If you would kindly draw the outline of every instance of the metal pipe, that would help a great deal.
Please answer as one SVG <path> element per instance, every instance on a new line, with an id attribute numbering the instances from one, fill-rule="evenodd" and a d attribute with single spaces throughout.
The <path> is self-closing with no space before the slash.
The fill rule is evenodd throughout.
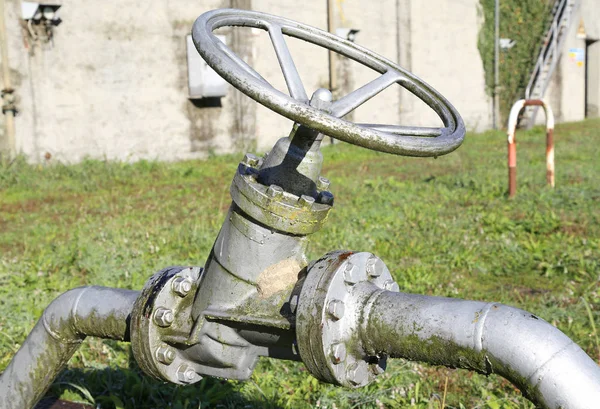
<path id="1" fill-rule="evenodd" d="M 5 22 L 4 18 L 5 14 L 5 0 L 0 0 L 0 44 L 3 72 L 3 83 L 4 87 L 2 91 L 2 98 L 4 101 L 3 112 L 5 115 L 5 125 L 6 139 L 4 148 L 8 157 L 9 158 L 13 158 L 16 153 L 15 128 L 15 120 L 14 122 L 15 113 L 13 91 L 11 84 L 9 60 L 8 55 L 8 47 Z M 2 152 L 0 152 L 1 157 Z"/>
<path id="2" fill-rule="evenodd" d="M 41 398 L 85 338 L 89 336 L 129 341 L 129 321 L 133 305 L 140 292 L 136 291 L 91 286 L 74 289 L 62 294 L 49 305 L 0 378 L 0 407 L 4 409 L 30 409 Z"/>
<path id="3" fill-rule="evenodd" d="M 494 35 L 494 86 L 493 109 L 493 129 L 498 129 L 499 115 L 499 41 L 500 19 L 500 11 L 499 0 L 495 0 L 494 17 L 495 22 Z"/>
<path id="4" fill-rule="evenodd" d="M 546 174 L 547 184 L 554 188 L 555 184 L 554 143 L 553 133 L 554 131 L 554 118 L 553 113 L 549 105 L 542 100 L 522 100 L 515 102 L 510 112 L 508 124 L 508 157 L 509 179 L 509 197 L 513 197 L 516 193 L 516 130 L 518 123 L 519 114 L 525 107 L 532 106 L 538 107 L 542 106 L 546 116 L 546 158 L 547 170 Z"/>
<path id="5" fill-rule="evenodd" d="M 500 304 L 383 291 L 376 293 L 363 312 L 363 322 L 360 337 L 367 354 L 389 353 L 391 357 L 421 361 L 433 364 L 473 370 L 485 374 L 496 373 L 506 378 L 519 388 L 526 397 L 544 409 L 590 409 L 600 403 L 600 367 L 576 344 L 559 330 L 540 318 L 525 311 Z"/>

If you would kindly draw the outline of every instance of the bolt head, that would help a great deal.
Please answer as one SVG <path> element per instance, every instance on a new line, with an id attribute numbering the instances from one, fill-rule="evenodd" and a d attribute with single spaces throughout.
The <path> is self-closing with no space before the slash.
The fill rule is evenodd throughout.
<path id="1" fill-rule="evenodd" d="M 172 310 L 160 307 L 155 310 L 154 317 L 154 322 L 158 325 L 162 327 L 169 327 L 174 321 L 174 314 Z"/>
<path id="2" fill-rule="evenodd" d="M 369 365 L 372 373 L 376 376 L 380 375 L 384 373 L 387 365 L 386 366 L 387 363 L 385 358 L 381 358 L 375 357 L 373 358 L 378 361 Z"/>
<path id="3" fill-rule="evenodd" d="M 298 202 L 301 207 L 307 208 L 311 208 L 313 205 L 315 201 L 316 200 L 312 197 L 307 195 L 303 195 L 299 198 Z"/>
<path id="4" fill-rule="evenodd" d="M 176 374 L 177 378 L 180 382 L 188 384 L 193 382 L 197 380 L 197 378 L 199 378 L 198 374 L 196 373 L 194 369 L 185 364 L 183 364 L 179 366 L 179 367 Z"/>
<path id="5" fill-rule="evenodd" d="M 192 282 L 189 278 L 185 277 L 178 277 L 173 280 L 172 284 L 172 288 L 175 293 L 181 297 L 185 297 L 188 295 L 192 288 Z"/>
<path id="6" fill-rule="evenodd" d="M 360 274 L 358 266 L 355 265 L 351 263 L 348 263 L 345 269 L 344 274 L 344 279 L 345 283 L 349 285 L 353 285 L 359 282 L 360 280 Z"/>
<path id="7" fill-rule="evenodd" d="M 319 203 L 324 204 L 329 206 L 333 206 L 334 201 L 334 197 L 332 193 L 328 191 L 321 191 L 318 196 L 318 199 Z"/>
<path id="8" fill-rule="evenodd" d="M 317 185 L 317 189 L 321 191 L 325 191 L 329 189 L 330 183 L 329 179 L 321 176 L 318 178 Z"/>
<path id="9" fill-rule="evenodd" d="M 336 321 L 342 318 L 343 318 L 345 311 L 345 306 L 342 300 L 332 300 L 328 303 L 327 308 L 327 310 L 331 317 Z"/>
<path id="10" fill-rule="evenodd" d="M 375 278 L 380 276 L 383 273 L 384 269 L 384 264 L 382 260 L 377 257 L 373 256 L 372 256 L 367 260 L 366 265 L 367 274 L 371 277 Z"/>
<path id="11" fill-rule="evenodd" d="M 273 198 L 277 198 L 282 196 L 283 194 L 283 190 L 280 186 L 274 185 L 272 185 L 268 187 L 266 192 L 269 197 Z"/>
<path id="12" fill-rule="evenodd" d="M 260 159 L 255 155 L 251 153 L 246 153 L 242 162 L 248 166 L 249 166 L 254 168 L 258 166 L 259 164 Z"/>
<path id="13" fill-rule="evenodd" d="M 170 365 L 174 360 L 176 356 L 175 350 L 167 345 L 163 345 L 156 349 L 156 357 L 158 361 L 165 365 Z"/>
<path id="14" fill-rule="evenodd" d="M 399 286 L 396 282 L 392 280 L 389 280 L 385 282 L 384 287 L 386 290 L 394 292 L 399 292 Z"/>
<path id="15" fill-rule="evenodd" d="M 350 383 L 355 386 L 359 386 L 364 385 L 368 382 L 368 373 L 367 366 L 366 362 L 360 361 L 362 362 L 357 362 L 350 365 L 347 370 L 346 374 Z"/>
<path id="16" fill-rule="evenodd" d="M 346 348 L 344 343 L 339 343 L 331 346 L 330 355 L 331 359 L 334 364 L 338 364 L 344 361 L 345 361 L 347 353 Z"/>

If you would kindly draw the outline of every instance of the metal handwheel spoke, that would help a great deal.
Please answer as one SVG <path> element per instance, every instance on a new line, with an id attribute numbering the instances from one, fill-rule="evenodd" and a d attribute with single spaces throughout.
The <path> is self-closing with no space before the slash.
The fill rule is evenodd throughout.
<path id="1" fill-rule="evenodd" d="M 263 82 L 268 86 L 272 87 L 270 83 L 255 70 L 236 54 L 228 47 L 224 43 L 217 39 L 216 44 L 220 51 L 227 55 L 231 60 L 237 64 L 248 74 L 252 76 L 258 80 Z"/>
<path id="2" fill-rule="evenodd" d="M 338 117 L 342 117 L 349 113 L 367 101 L 404 77 L 403 75 L 396 71 L 390 70 L 374 80 L 359 88 L 343 97 L 332 104 L 332 115 Z"/>
<path id="3" fill-rule="evenodd" d="M 283 35 L 281 26 L 276 25 L 270 25 L 268 31 L 285 79 L 290 95 L 298 101 L 308 101 L 308 97 L 299 74 L 295 65 L 288 47 Z"/>

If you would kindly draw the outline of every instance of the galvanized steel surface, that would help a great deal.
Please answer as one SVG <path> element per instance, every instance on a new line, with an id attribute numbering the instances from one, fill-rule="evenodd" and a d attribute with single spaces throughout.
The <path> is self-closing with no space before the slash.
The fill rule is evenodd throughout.
<path id="1" fill-rule="evenodd" d="M 133 305 L 139 294 L 138 290 L 134 291 L 93 286 L 74 289 L 67 292 L 58 297 L 46 308 L 41 317 L 6 369 L 0 377 L 0 409 L 30 409 L 41 398 L 85 338 L 89 336 L 129 341 L 129 320 Z"/>
<path id="2" fill-rule="evenodd" d="M 359 332 L 364 301 L 386 289 L 397 289 L 398 287 L 382 260 L 368 252 L 355 253 L 347 251 L 336 251 L 327 254 L 310 266 L 300 294 L 296 319 L 297 338 L 300 356 L 311 373 L 322 381 L 353 388 L 364 386 L 373 381 L 376 376 L 384 372 L 386 367 L 387 355 L 385 351 L 368 354 L 362 347 L 357 336 Z"/>
<path id="3" fill-rule="evenodd" d="M 360 338 L 365 350 L 372 354 L 384 352 L 396 357 L 473 370 L 486 374 L 496 373 L 511 381 L 531 400 L 541 408 L 554 409 L 596 409 L 600 400 L 600 367 L 576 344 L 559 330 L 540 318 L 528 312 L 500 304 L 399 293 L 381 292 L 370 299 L 366 305 Z"/>
<path id="4" fill-rule="evenodd" d="M 332 137 L 367 148 L 400 155 L 415 156 L 439 156 L 453 151 L 462 143 L 465 133 L 464 123 L 455 108 L 437 91 L 420 79 L 389 60 L 349 41 L 307 25 L 264 13 L 231 9 L 221 9 L 208 12 L 199 17 L 194 24 L 192 34 L 197 50 L 211 67 L 238 89 L 265 106 L 307 127 Z M 326 48 L 352 59 L 382 74 L 380 77 L 333 103 L 330 112 L 324 112 L 308 104 L 308 97 L 286 45 L 283 34 L 301 39 Z M 384 128 L 362 126 L 340 118 L 386 88 L 395 83 L 400 84 L 428 104 L 442 120 L 444 127 L 437 129 L 401 126 Z M 223 26 L 242 26 L 259 28 L 269 32 L 291 96 L 273 88 L 262 76 L 244 62 L 211 33 Z"/>

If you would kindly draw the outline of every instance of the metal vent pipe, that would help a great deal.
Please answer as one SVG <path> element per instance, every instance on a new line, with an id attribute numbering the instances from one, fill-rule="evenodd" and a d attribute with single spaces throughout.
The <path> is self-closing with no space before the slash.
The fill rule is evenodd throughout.
<path id="1" fill-rule="evenodd" d="M 94 286 L 73 289 L 57 297 L 45 310 L 35 326 L 0 378 L 0 409 L 17 409 L 32 408 L 43 395 L 87 336 L 94 336 L 103 338 L 129 341 L 129 320 L 133 305 L 140 291 L 125 290 Z"/>

